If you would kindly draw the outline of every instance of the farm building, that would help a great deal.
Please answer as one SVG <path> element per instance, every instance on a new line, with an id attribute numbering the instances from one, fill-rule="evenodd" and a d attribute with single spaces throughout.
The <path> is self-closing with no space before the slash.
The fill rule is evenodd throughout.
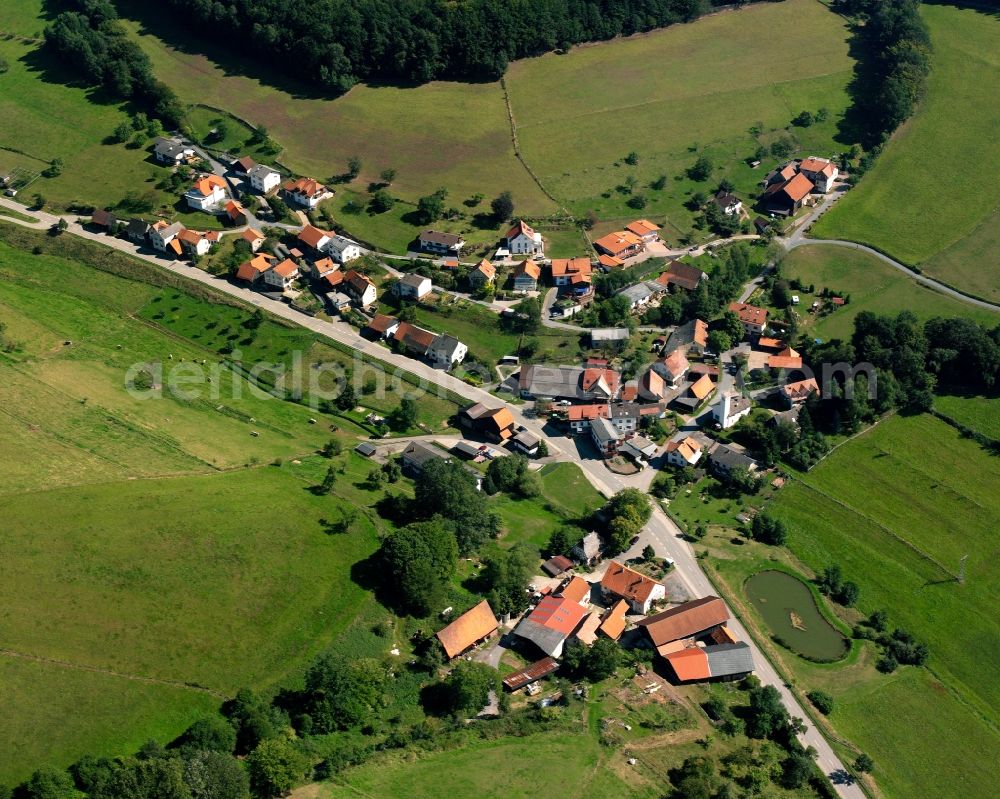
<path id="1" fill-rule="evenodd" d="M 678 682 L 691 682 L 709 680 L 739 679 L 755 670 L 750 646 L 743 642 L 738 642 L 700 647 L 696 646 L 683 649 L 664 656 L 667 662 L 673 670 Z"/>
<path id="2" fill-rule="evenodd" d="M 550 595 L 542 598 L 534 610 L 524 617 L 513 632 L 517 635 L 535 644 L 540 650 L 551 657 L 557 658 L 561 656 L 566 639 L 573 633 L 586 614 L 585 610 L 579 603 L 567 598 Z"/>
<path id="3" fill-rule="evenodd" d="M 639 613 L 647 613 L 654 602 L 665 597 L 665 589 L 662 584 L 616 561 L 611 561 L 600 584 L 603 594 L 627 601 L 634 612 Z"/>
<path id="4" fill-rule="evenodd" d="M 660 655 L 665 656 L 684 647 L 675 645 L 677 641 L 694 638 L 728 621 L 730 617 L 724 602 L 719 597 L 708 596 L 687 602 L 639 621 L 638 625 L 644 629 L 654 647 Z"/>
<path id="5" fill-rule="evenodd" d="M 557 671 L 559 667 L 558 661 L 551 657 L 546 657 L 502 679 L 504 687 L 511 692 L 515 692 L 535 681 L 543 678 Z"/>
<path id="6" fill-rule="evenodd" d="M 478 643 L 492 636 L 497 631 L 499 624 L 488 602 L 484 600 L 478 604 L 441 630 L 436 635 L 449 659 L 455 658 Z"/>

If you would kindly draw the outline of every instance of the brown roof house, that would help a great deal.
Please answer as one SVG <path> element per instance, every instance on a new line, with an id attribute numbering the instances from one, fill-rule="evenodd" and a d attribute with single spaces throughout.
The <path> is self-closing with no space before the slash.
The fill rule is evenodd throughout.
<path id="1" fill-rule="evenodd" d="M 688 291 L 696 290 L 703 279 L 707 279 L 707 275 L 700 269 L 694 266 L 675 260 L 670 265 L 667 270 L 660 275 L 656 282 L 669 286 L 675 286 Z"/>
<path id="2" fill-rule="evenodd" d="M 767 324 L 768 311 L 766 309 L 739 302 L 733 302 L 728 306 L 727 310 L 736 314 L 743 326 L 745 331 L 748 336 L 759 335 L 763 332 Z"/>
<path id="3" fill-rule="evenodd" d="M 654 602 L 665 598 L 665 587 L 660 583 L 616 561 L 612 561 L 609 565 L 600 584 L 604 593 L 627 601 L 634 612 L 646 614 Z"/>
<path id="4" fill-rule="evenodd" d="M 638 626 L 643 627 L 661 657 L 685 647 L 675 642 L 695 638 L 728 621 L 730 617 L 724 602 L 719 597 L 709 596 L 690 601 L 638 621 Z"/>
<path id="5" fill-rule="evenodd" d="M 449 659 L 455 658 L 480 642 L 489 638 L 497 631 L 499 624 L 488 602 L 484 600 L 478 604 L 441 630 L 436 635 Z"/>

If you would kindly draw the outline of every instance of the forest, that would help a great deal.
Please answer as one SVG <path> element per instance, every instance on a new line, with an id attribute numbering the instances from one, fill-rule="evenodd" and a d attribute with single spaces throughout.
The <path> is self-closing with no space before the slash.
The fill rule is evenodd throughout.
<path id="1" fill-rule="evenodd" d="M 722 3 L 711 0 L 467 0 L 457 3 L 440 0 L 320 0 L 310 3 L 290 3 L 285 0 L 165 0 L 191 22 L 195 32 L 227 31 L 225 40 L 246 53 L 266 56 L 269 62 L 298 78 L 341 93 L 360 81 L 420 83 L 435 79 L 494 80 L 502 76 L 511 60 L 567 48 L 581 42 L 603 40 L 693 20 Z"/>

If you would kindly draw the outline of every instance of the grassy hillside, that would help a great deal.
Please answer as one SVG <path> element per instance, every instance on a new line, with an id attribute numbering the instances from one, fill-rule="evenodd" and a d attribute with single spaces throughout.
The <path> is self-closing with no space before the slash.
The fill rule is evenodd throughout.
<path id="1" fill-rule="evenodd" d="M 807 286 L 813 285 L 817 295 L 825 288 L 850 296 L 850 303 L 828 315 L 817 318 L 807 312 L 815 297 L 804 291 L 797 291 L 801 299 L 802 329 L 822 339 L 849 338 L 852 334 L 854 317 L 862 311 L 893 315 L 905 310 L 913 312 L 918 318 L 925 319 L 936 316 L 972 318 L 990 327 L 1000 323 L 1000 315 L 948 297 L 922 285 L 875 257 L 864 252 L 836 246 L 812 245 L 795 249 L 782 261 L 781 272 L 784 277 L 798 279 Z"/>
<path id="2" fill-rule="evenodd" d="M 666 222 L 671 238 L 690 229 L 693 214 L 682 205 L 694 190 L 711 190 L 723 176 L 733 179 L 742 193 L 753 191 L 770 162 L 753 171 L 745 162 L 759 145 L 747 129 L 761 122 L 760 143 L 769 144 L 800 110 L 829 110 L 826 122 L 792 130 L 804 152 L 827 155 L 843 148 L 833 142 L 837 119 L 847 104 L 845 88 L 851 73 L 843 21 L 814 0 L 788 0 L 715 16 L 635 38 L 577 48 L 567 55 L 550 55 L 513 64 L 503 83 L 467 84 L 437 82 L 418 87 L 358 86 L 337 100 L 316 96 L 307 87 L 262 83 L 259 64 L 229 58 L 221 64 L 207 58 L 205 44 L 135 4 L 122 5 L 156 72 L 186 101 L 217 106 L 267 128 L 286 149 L 281 160 L 297 170 L 325 178 L 345 171 L 348 159 L 358 155 L 364 164 L 359 179 L 339 186 L 333 205 L 339 223 L 358 237 L 399 251 L 417 232 L 408 216 L 417 198 L 443 186 L 449 190 L 448 202 L 465 217 L 439 226 L 464 232 L 470 242 L 494 241 L 499 230 L 488 216 L 488 200 L 504 189 L 513 191 L 517 212 L 532 216 L 551 215 L 562 205 L 580 216 L 592 209 L 610 225 L 639 215 Z M 367 203 L 366 187 L 387 167 L 398 170 L 391 191 L 404 201 L 385 215 L 349 214 L 348 202 Z M 558 202 L 548 199 L 515 157 L 503 88 L 509 96 L 524 160 Z M 718 166 L 707 183 L 694 185 L 681 174 L 704 150 Z M 631 174 L 650 204 L 641 212 L 626 207 L 629 195 L 616 189 Z M 585 240 L 566 231 L 553 231 L 557 255 L 585 251 Z M 761 58 L 760 41 L 779 34 L 785 43 L 779 54 Z M 668 176 L 667 188 L 658 192 L 644 187 L 662 174 Z M 641 156 L 636 168 L 621 163 L 630 150 Z M 486 202 L 463 204 L 476 194 L 485 195 Z M 809 37 L 793 35 L 804 28 L 812 31 Z"/>
<path id="3" fill-rule="evenodd" d="M 821 238 L 844 238 L 871 243 L 909 264 L 927 262 L 929 273 L 949 284 L 993 298 L 1000 296 L 1000 274 L 995 247 L 988 246 L 998 238 L 996 208 L 1000 199 L 1000 188 L 995 181 L 977 180 L 976 176 L 995 174 L 1000 167 L 1000 147 L 996 146 L 995 133 L 1000 123 L 1000 106 L 996 101 L 996 87 L 1000 77 L 1000 19 L 993 15 L 946 5 L 924 5 L 921 11 L 930 28 L 934 51 L 926 98 L 911 121 L 898 132 L 870 174 L 814 226 L 811 234 Z"/>
<path id="4" fill-rule="evenodd" d="M 550 190 L 580 215 L 594 208 L 603 220 L 636 218 L 618 189 L 631 174 L 650 205 L 640 214 L 667 221 L 667 237 L 675 241 L 679 232 L 690 229 L 694 214 L 683 205 L 695 191 L 713 191 L 720 178 L 730 178 L 743 198 L 759 189 L 757 184 L 776 160 L 769 157 L 755 170 L 746 163 L 760 143 L 768 144 L 802 110 L 828 109 L 827 121 L 805 128 L 791 128 L 804 153 L 827 156 L 844 149 L 833 142 L 837 120 L 849 102 L 845 90 L 852 68 L 843 21 L 814 0 L 788 0 L 710 16 L 698 22 L 610 44 L 580 47 L 565 55 L 550 54 L 512 64 L 506 80 L 525 158 Z M 709 181 L 698 184 L 683 175 L 701 153 L 709 155 L 716 167 Z M 661 174 L 669 178 L 662 192 L 647 188 Z M 633 150 L 640 158 L 634 167 L 622 160 Z M 763 41 L 782 41 L 782 47 L 762 49 Z M 757 140 L 748 131 L 758 123 L 763 131 Z"/>
<path id="5" fill-rule="evenodd" d="M 861 585 L 860 610 L 887 609 L 892 624 L 907 629 L 931 647 L 927 670 L 904 668 L 889 678 L 876 673 L 868 660 L 847 673 L 827 667 L 795 666 L 805 681 L 804 689 L 823 686 L 837 697 L 838 707 L 830 719 L 835 728 L 881 763 L 875 775 L 887 795 L 905 797 L 919 791 L 934 795 L 979 795 L 987 793 L 1000 775 L 987 752 L 1000 744 L 997 731 L 998 671 L 991 653 L 1000 634 L 994 611 L 993 587 L 998 575 L 991 541 L 1000 518 L 994 457 L 947 425 L 928 416 L 891 419 L 839 449 L 822 464 L 781 492 L 770 508 L 790 525 L 790 550 L 814 571 L 839 562 L 846 576 Z M 915 735 L 921 719 L 934 718 L 935 736 Z M 960 556 L 969 554 L 964 585 L 955 581 Z M 967 756 L 979 764 L 976 769 L 955 768 Z"/>

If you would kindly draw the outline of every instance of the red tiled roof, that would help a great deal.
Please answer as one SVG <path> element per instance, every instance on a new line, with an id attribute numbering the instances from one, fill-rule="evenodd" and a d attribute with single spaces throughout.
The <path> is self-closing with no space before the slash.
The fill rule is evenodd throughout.
<path id="1" fill-rule="evenodd" d="M 768 312 L 766 309 L 750 305 L 744 303 L 734 302 L 729 305 L 727 310 L 736 314 L 742 323 L 747 324 L 761 326 L 766 324 Z"/>
<path id="2" fill-rule="evenodd" d="M 641 219 L 632 222 L 626 225 L 626 230 L 641 237 L 660 230 L 660 227 L 645 219 Z"/>
<path id="3" fill-rule="evenodd" d="M 315 249 L 324 237 L 328 238 L 332 236 L 333 232 L 327 232 L 317 228 L 311 224 L 307 224 L 298 234 L 297 238 L 307 245 Z"/>
<path id="4" fill-rule="evenodd" d="M 811 157 L 802 160 L 799 167 L 801 171 L 805 171 L 824 174 L 828 177 L 832 176 L 835 169 L 834 164 L 828 160 Z"/>
<path id="5" fill-rule="evenodd" d="M 578 575 L 574 575 L 562 588 L 559 595 L 565 598 L 578 602 L 590 596 L 591 590 L 591 584 Z"/>
<path id="6" fill-rule="evenodd" d="M 709 679 L 711 675 L 708 657 L 702 648 L 692 647 L 669 654 L 665 658 L 676 674 L 678 681 L 684 682 L 695 680 Z"/>
<path id="7" fill-rule="evenodd" d="M 617 641 L 627 625 L 626 617 L 628 609 L 628 603 L 624 600 L 619 600 L 604 616 L 598 631 L 604 634 L 613 640 Z"/>
<path id="8" fill-rule="evenodd" d="M 529 238 L 534 238 L 536 232 L 522 220 L 518 220 L 508 231 L 505 238 L 509 240 L 515 238 L 523 233 L 523 234 Z"/>
<path id="9" fill-rule="evenodd" d="M 638 247 L 642 245 L 642 239 L 629 231 L 618 231 L 607 234 L 594 242 L 595 247 L 602 249 L 609 254 L 615 256 L 619 256 L 632 248 Z"/>
<path id="10" fill-rule="evenodd" d="M 783 395 L 790 399 L 802 399 L 808 397 L 811 393 L 819 391 L 818 384 L 814 377 L 787 384 L 781 387 L 781 391 Z"/>
<path id="11" fill-rule="evenodd" d="M 714 390 L 715 385 L 711 378 L 708 374 L 704 374 L 690 386 L 690 391 L 693 396 L 700 400 L 705 399 Z"/>
<path id="12" fill-rule="evenodd" d="M 624 268 L 624 262 L 620 259 L 613 256 L 602 253 L 598 255 L 598 262 L 604 267 L 608 269 Z"/>
<path id="13" fill-rule="evenodd" d="M 592 420 L 598 418 L 608 418 L 610 413 L 609 405 L 603 404 L 591 404 L 589 405 L 574 405 L 569 407 L 567 411 L 567 419 L 570 421 L 575 421 Z"/>
<path id="14" fill-rule="evenodd" d="M 284 278 L 288 278 L 298 273 L 298 268 L 297 264 L 289 259 L 286 259 L 274 267 L 274 272 Z"/>
<path id="15" fill-rule="evenodd" d="M 394 324 L 398 323 L 398 320 L 394 317 L 382 314 L 377 314 L 368 325 L 368 328 L 383 335 L 387 332 L 388 328 Z"/>
<path id="16" fill-rule="evenodd" d="M 689 368 L 689 362 L 683 350 L 680 348 L 674 350 L 666 356 L 659 360 L 668 373 L 674 378 L 683 375 Z"/>
<path id="17" fill-rule="evenodd" d="M 552 259 L 551 266 L 552 274 L 554 278 L 576 274 L 583 275 L 590 275 L 592 270 L 590 259 L 585 257 L 577 257 L 568 259 Z"/>
<path id="18" fill-rule="evenodd" d="M 686 638 L 728 621 L 729 614 L 724 602 L 716 596 L 709 596 L 687 602 L 665 611 L 645 618 L 638 622 L 639 626 L 645 627 L 654 645 L 658 648 L 682 638 Z"/>
<path id="19" fill-rule="evenodd" d="M 567 636 L 571 634 L 586 614 L 586 610 L 577 602 L 567 598 L 550 595 L 542 598 L 536 607 L 526 618 L 533 622 Z"/>

